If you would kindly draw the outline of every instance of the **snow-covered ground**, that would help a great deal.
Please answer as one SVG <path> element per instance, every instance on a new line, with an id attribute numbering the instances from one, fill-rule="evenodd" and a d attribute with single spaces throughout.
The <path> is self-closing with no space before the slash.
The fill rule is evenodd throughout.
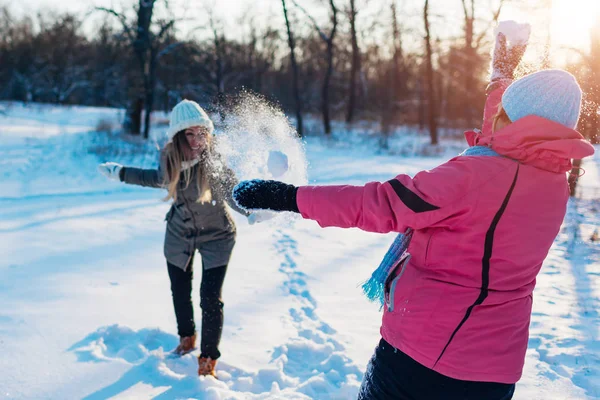
<path id="1" fill-rule="evenodd" d="M 224 287 L 226 318 L 217 380 L 197 377 L 195 354 L 173 359 L 168 352 L 176 346 L 177 338 L 162 245 L 167 204 L 161 202 L 162 192 L 109 182 L 95 171 L 97 163 L 109 160 L 146 167 L 155 163 L 149 146 L 131 141 L 113 145 L 122 138 L 92 132 L 100 119 L 119 120 L 118 110 L 15 105 L 0 116 L 0 398 L 19 399 L 177 399 L 354 399 L 365 367 L 377 341 L 380 318 L 376 305 L 367 302 L 357 286 L 377 266 L 393 236 L 369 234 L 356 230 L 322 229 L 310 221 L 274 222 L 251 226 L 237 215 L 238 241 Z M 600 399 L 600 243 L 588 240 L 600 224 L 600 155 L 584 163 L 582 198 L 572 202 L 564 225 L 538 279 L 525 372 L 514 399 Z M 311 138 L 306 143 L 310 182 L 361 184 L 371 180 L 386 180 L 400 172 L 411 173 L 437 165 L 444 157 L 405 157 L 377 154 L 376 149 Z M 199 272 L 194 285 L 195 306 L 199 306 Z"/>

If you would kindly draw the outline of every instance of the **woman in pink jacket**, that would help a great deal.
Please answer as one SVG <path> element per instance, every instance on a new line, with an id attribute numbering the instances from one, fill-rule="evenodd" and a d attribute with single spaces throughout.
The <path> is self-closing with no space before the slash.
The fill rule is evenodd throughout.
<path id="1" fill-rule="evenodd" d="M 537 275 L 564 219 L 568 197 L 567 172 L 572 168 L 571 159 L 589 156 L 594 150 L 575 129 L 579 117 L 582 93 L 574 77 L 566 72 L 557 70 L 541 71 L 512 82 L 513 74 L 524 51 L 524 46 L 507 48 L 505 36 L 498 34 L 492 74 L 482 131 L 466 132 L 470 148 L 464 153 L 430 171 L 423 171 L 412 177 L 402 174 L 384 183 L 374 182 L 361 186 L 308 186 L 299 188 L 276 181 L 252 181 L 240 183 L 234 191 L 234 197 L 242 208 L 298 212 L 305 218 L 315 220 L 323 227 L 355 227 L 372 232 L 397 232 L 402 234 L 383 262 L 391 265 L 384 284 L 385 304 L 381 329 L 382 338 L 368 366 L 359 395 L 359 399 L 470 399 L 501 400 L 513 398 L 516 383 L 521 377 L 527 345 L 533 293 Z"/>

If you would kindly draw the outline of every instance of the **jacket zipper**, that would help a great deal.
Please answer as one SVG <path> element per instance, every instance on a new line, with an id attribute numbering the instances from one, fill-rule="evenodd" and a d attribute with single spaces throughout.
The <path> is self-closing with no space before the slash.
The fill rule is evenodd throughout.
<path id="1" fill-rule="evenodd" d="M 198 232 L 197 231 L 197 227 L 196 220 L 194 214 L 194 213 L 189 205 L 188 199 L 187 199 L 183 193 L 183 191 L 181 191 L 181 195 L 183 199 L 185 205 L 189 212 L 191 216 L 193 227 L 192 244 L 190 254 L 186 263 L 185 268 L 186 270 L 189 264 L 194 252 L 195 248 L 195 238 Z M 197 170 L 196 173 L 198 173 Z"/>
<path id="2" fill-rule="evenodd" d="M 402 276 L 404 272 L 407 265 L 411 258 L 411 253 L 406 252 L 401 258 L 398 264 L 394 269 L 394 270 L 401 266 L 401 269 L 397 276 L 393 280 L 390 286 L 390 289 L 388 293 L 387 306 L 389 312 L 392 312 L 394 309 L 394 301 L 395 289 L 398 282 Z"/>

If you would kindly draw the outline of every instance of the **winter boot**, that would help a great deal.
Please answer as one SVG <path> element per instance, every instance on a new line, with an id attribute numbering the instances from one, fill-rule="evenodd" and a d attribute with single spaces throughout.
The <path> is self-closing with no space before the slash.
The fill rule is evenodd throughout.
<path id="1" fill-rule="evenodd" d="M 199 376 L 206 376 L 210 375 L 216 378 L 216 371 L 215 371 L 218 360 L 209 357 L 205 357 L 199 356 L 198 361 L 199 366 L 198 371 Z"/>
<path id="2" fill-rule="evenodd" d="M 174 350 L 174 354 L 182 356 L 191 352 L 196 348 L 196 334 L 195 332 L 192 336 L 182 337 L 180 337 L 180 342 L 176 349 Z"/>

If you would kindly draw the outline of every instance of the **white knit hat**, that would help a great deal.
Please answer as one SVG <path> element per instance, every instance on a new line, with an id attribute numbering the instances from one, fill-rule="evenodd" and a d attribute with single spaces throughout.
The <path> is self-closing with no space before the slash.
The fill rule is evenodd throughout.
<path id="1" fill-rule="evenodd" d="M 502 98 L 502 105 L 511 121 L 514 122 L 528 115 L 534 115 L 551 120 L 572 129 L 576 127 L 580 113 L 582 101 L 582 91 L 574 76 L 564 70 L 543 70 L 524 77 L 512 83 L 505 91 Z"/>
<path id="2" fill-rule="evenodd" d="M 196 102 L 188 100 L 183 100 L 174 107 L 170 116 L 170 122 L 167 135 L 170 142 L 178 132 L 194 126 L 199 126 L 206 127 L 210 132 L 212 134 L 214 127 L 213 123 L 205 111 Z"/>

